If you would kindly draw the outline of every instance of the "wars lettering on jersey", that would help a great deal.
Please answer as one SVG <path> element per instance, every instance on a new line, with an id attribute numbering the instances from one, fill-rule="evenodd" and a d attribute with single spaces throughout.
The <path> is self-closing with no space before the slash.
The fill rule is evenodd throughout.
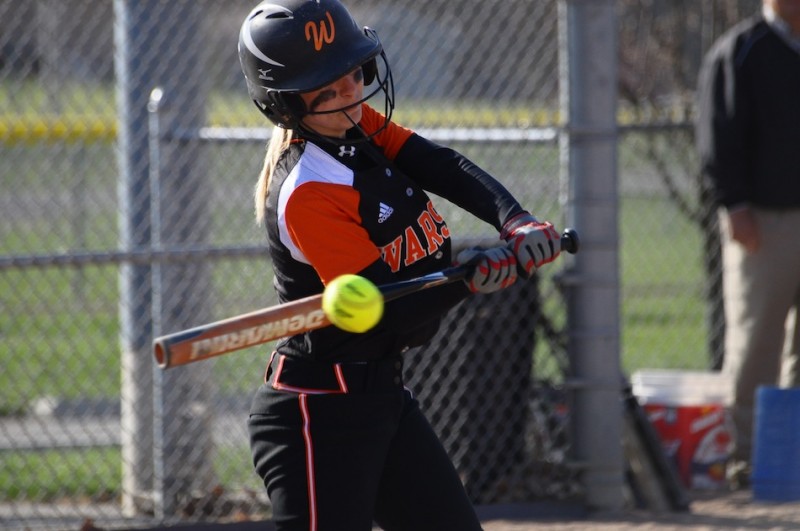
<path id="1" fill-rule="evenodd" d="M 389 243 L 381 248 L 382 259 L 388 264 L 393 272 L 399 272 L 401 263 L 407 267 L 428 255 L 434 254 L 450 236 L 449 229 L 442 218 L 435 209 L 430 199 L 426 208 L 417 219 L 417 230 L 412 226 L 407 226 L 402 233 Z"/>

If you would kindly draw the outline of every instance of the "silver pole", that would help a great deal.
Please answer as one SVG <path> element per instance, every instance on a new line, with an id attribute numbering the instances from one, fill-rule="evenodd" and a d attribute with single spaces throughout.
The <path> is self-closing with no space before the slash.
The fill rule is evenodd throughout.
<path id="1" fill-rule="evenodd" d="M 209 80 L 203 75 L 207 48 L 203 46 L 202 13 L 192 3 L 155 0 L 115 0 L 115 41 L 120 123 L 120 160 L 121 248 L 127 252 L 172 246 L 207 245 L 210 189 L 204 152 L 198 142 L 166 141 L 169 132 L 204 125 Z M 120 299 L 122 358 L 122 407 L 123 509 L 129 517 L 157 510 L 169 519 L 196 495 L 204 495 L 213 484 L 211 409 L 209 405 L 211 384 L 210 365 L 159 375 L 154 388 L 153 330 L 182 330 L 198 322 L 207 322 L 209 272 L 206 265 L 193 263 L 155 265 L 124 264 L 120 274 Z M 163 88 L 156 118 L 147 114 L 155 85 Z M 163 61 L 162 49 L 182 49 L 182 62 Z M 158 119 L 156 139 L 150 136 L 150 118 Z M 160 35 L 160 46 L 153 46 L 150 35 Z M 151 168 L 151 146 L 158 166 Z M 174 31 L 179 20 L 183 32 Z"/>
<path id="2" fill-rule="evenodd" d="M 160 165 L 161 167 L 160 146 L 161 135 L 159 119 L 159 109 L 163 94 L 162 88 L 156 88 L 151 92 L 148 104 L 148 121 L 150 162 L 151 244 L 154 253 L 162 250 L 162 230 Z M 153 496 L 154 516 L 160 521 L 164 519 L 164 410 L 163 387 L 163 372 L 156 363 L 152 364 L 153 379 Z M 157 261 L 151 265 L 152 305 L 152 332 L 154 338 L 163 334 L 162 273 L 162 263 Z"/>
<path id="3" fill-rule="evenodd" d="M 121 398 L 122 508 L 125 516 L 137 516 L 151 511 L 152 467 L 152 412 L 149 406 L 152 400 L 152 362 L 149 355 L 151 342 L 151 274 L 149 264 L 122 264 L 119 276 L 120 296 Z M 127 252 L 150 247 L 150 204 L 148 180 L 147 127 L 145 83 L 155 77 L 145 54 L 148 49 L 141 40 L 141 28 L 146 22 L 147 5 L 137 0 L 114 0 L 115 67 L 117 82 L 117 110 L 119 118 L 118 153 L 119 167 L 120 249 Z"/>
<path id="4" fill-rule="evenodd" d="M 581 251 L 573 258 L 567 275 L 569 332 L 569 352 L 572 370 L 570 383 L 574 386 L 574 456 L 582 467 L 582 482 L 585 488 L 586 504 L 592 509 L 615 510 L 622 509 L 624 483 L 622 442 L 622 416 L 619 341 L 619 306 L 617 190 L 617 34 L 615 0 L 563 0 L 559 3 L 561 104 L 565 125 L 560 141 L 562 177 L 562 199 L 567 216 L 567 225 L 576 228 L 581 237 Z"/>

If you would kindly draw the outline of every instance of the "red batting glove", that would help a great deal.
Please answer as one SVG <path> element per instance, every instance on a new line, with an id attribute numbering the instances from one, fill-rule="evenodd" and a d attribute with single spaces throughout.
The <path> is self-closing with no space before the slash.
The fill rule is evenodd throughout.
<path id="1" fill-rule="evenodd" d="M 540 222 L 529 213 L 523 212 L 506 222 L 499 236 L 508 243 L 508 247 L 512 250 L 526 276 L 531 276 L 537 268 L 554 260 L 561 253 L 561 243 L 559 234 L 550 222 Z"/>
<path id="2" fill-rule="evenodd" d="M 467 249 L 460 252 L 456 259 L 456 264 L 465 264 L 471 262 L 475 264 L 471 272 L 464 280 L 470 290 L 474 293 L 491 293 L 512 285 L 518 279 L 517 262 L 511 250 L 505 247 L 496 247 L 487 250 L 473 249 Z"/>

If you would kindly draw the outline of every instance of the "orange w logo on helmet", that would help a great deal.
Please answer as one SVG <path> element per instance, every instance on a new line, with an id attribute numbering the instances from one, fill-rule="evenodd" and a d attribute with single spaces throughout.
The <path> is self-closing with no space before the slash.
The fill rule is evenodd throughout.
<path id="1" fill-rule="evenodd" d="M 307 41 L 313 41 L 315 50 L 319 52 L 324 44 L 330 44 L 334 41 L 335 35 L 335 27 L 333 19 L 329 12 L 325 12 L 330 26 L 326 25 L 325 20 L 319 21 L 318 25 L 310 21 L 305 26 L 305 36 Z"/>

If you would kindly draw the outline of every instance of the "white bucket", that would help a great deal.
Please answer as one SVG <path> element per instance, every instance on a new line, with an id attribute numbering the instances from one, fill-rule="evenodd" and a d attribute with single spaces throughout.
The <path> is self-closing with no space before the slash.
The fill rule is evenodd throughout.
<path id="1" fill-rule="evenodd" d="M 642 405 L 659 436 L 668 457 L 674 461 L 677 470 L 686 487 L 698 489 L 718 489 L 726 487 L 725 469 L 731 454 L 733 445 L 732 428 L 727 410 L 731 395 L 729 379 L 718 373 L 698 371 L 663 370 L 641 370 L 631 376 L 632 391 Z"/>
<path id="2" fill-rule="evenodd" d="M 727 406 L 731 405 L 731 390 L 729 378 L 717 372 L 673 370 L 669 369 L 649 369 L 637 371 L 631 376 L 631 384 L 633 393 L 642 405 L 654 402 L 662 405 L 679 406 L 703 405 L 710 403 Z"/>

